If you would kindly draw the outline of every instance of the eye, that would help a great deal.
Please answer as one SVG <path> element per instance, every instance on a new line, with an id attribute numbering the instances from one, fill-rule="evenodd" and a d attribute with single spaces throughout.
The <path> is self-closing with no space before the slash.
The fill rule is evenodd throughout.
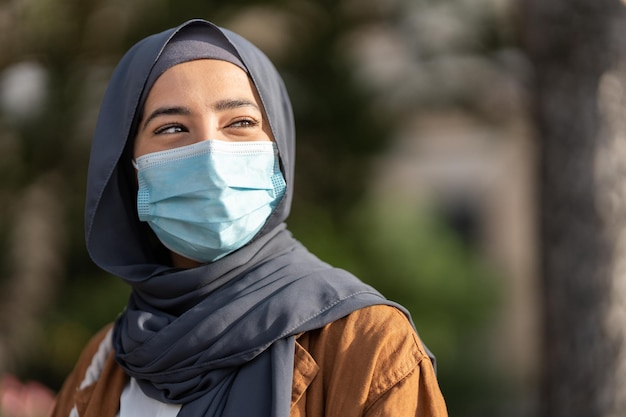
<path id="1" fill-rule="evenodd" d="M 189 131 L 182 125 L 180 124 L 167 124 L 169 125 L 162 126 L 156 129 L 155 128 L 154 134 L 158 135 L 163 134 L 173 134 L 185 132 Z"/>
<path id="2" fill-rule="evenodd" d="M 234 121 L 227 126 L 227 127 L 238 128 L 250 128 L 255 127 L 259 125 L 259 123 L 257 120 L 250 118 L 245 118 Z"/>

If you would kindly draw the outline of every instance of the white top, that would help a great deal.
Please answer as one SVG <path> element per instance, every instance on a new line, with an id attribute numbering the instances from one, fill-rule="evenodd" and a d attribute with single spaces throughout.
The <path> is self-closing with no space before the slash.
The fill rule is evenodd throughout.
<path id="1" fill-rule="evenodd" d="M 146 396 L 140 388 L 135 378 L 131 378 L 130 383 L 126 385 L 121 395 L 120 404 L 120 409 L 116 417 L 176 417 L 181 407 L 179 404 L 170 404 L 164 403 Z"/>

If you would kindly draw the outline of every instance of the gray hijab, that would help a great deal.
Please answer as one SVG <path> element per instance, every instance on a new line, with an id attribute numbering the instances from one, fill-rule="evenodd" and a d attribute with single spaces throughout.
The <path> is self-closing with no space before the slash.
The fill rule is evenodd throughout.
<path id="1" fill-rule="evenodd" d="M 140 41 L 127 52 L 114 72 L 103 101 L 94 137 L 89 167 L 85 222 L 87 248 L 94 262 L 100 267 L 126 281 L 133 288 L 127 307 L 115 322 L 114 343 L 117 361 L 127 374 L 137 379 L 144 393 L 163 402 L 183 404 L 179 416 L 239 416 L 246 415 L 288 417 L 290 406 L 295 339 L 297 334 L 319 328 L 356 310 L 374 304 L 393 304 L 349 273 L 329 266 L 312 255 L 290 235 L 284 223 L 289 213 L 293 191 L 295 131 L 290 102 L 281 78 L 274 67 L 263 53 L 239 35 L 202 20 L 194 20 Z M 216 262 L 191 269 L 178 269 L 170 266 L 167 254 L 146 225 L 138 220 L 136 210 L 136 189 L 131 162 L 133 136 L 145 96 L 158 75 L 177 62 L 184 53 L 163 52 L 165 47 L 186 39 L 194 40 L 179 45 L 190 54 L 178 62 L 207 56 L 232 62 L 246 70 L 258 91 L 279 150 L 281 166 L 287 185 L 285 195 L 262 229 L 250 243 Z"/>

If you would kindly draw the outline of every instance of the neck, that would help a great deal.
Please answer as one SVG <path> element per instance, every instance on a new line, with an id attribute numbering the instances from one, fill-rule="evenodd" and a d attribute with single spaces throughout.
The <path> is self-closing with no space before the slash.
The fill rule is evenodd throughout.
<path id="1" fill-rule="evenodd" d="M 202 263 L 192 260 L 174 252 L 170 252 L 171 256 L 172 264 L 173 266 L 178 268 L 189 269 L 197 267 L 203 264 Z"/>

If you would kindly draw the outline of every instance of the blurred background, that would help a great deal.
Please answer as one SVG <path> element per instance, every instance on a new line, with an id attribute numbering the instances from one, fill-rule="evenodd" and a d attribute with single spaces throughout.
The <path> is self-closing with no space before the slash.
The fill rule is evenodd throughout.
<path id="1" fill-rule="evenodd" d="M 288 227 L 320 258 L 351 271 L 409 309 L 422 339 L 437 356 L 439 381 L 452 416 L 626 416 L 626 350 L 624 346 L 626 286 L 624 255 L 626 151 L 625 5 L 617 0 L 229 0 L 2 0 L 0 12 L 0 417 L 42 416 L 35 406 L 58 390 L 88 338 L 122 311 L 129 291 L 121 281 L 95 268 L 85 251 L 83 229 L 84 192 L 90 142 L 99 106 L 111 72 L 125 51 L 139 39 L 199 16 L 248 37 L 272 59 L 284 78 L 293 101 L 297 125 L 296 195 Z"/>

